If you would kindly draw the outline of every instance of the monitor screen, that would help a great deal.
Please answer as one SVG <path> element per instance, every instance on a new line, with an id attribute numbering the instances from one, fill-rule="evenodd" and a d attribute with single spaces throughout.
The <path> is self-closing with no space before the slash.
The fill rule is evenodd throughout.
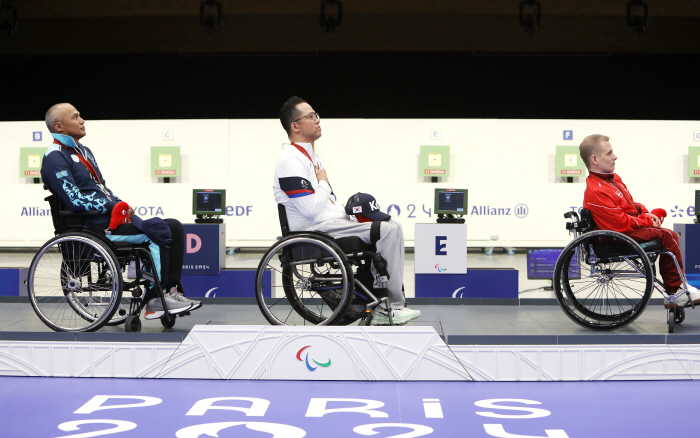
<path id="1" fill-rule="evenodd" d="M 551 280 L 553 277 L 557 260 L 562 252 L 563 248 L 527 248 L 527 278 L 531 280 L 542 279 L 546 279 Z M 569 270 L 569 279 L 580 279 L 580 266 L 577 261 L 577 257 L 575 255 L 571 260 Z"/>
<path id="2" fill-rule="evenodd" d="M 225 194 L 225 190 L 207 189 L 193 189 L 193 215 L 221 215 L 225 214 L 226 203 Z"/>
<path id="3" fill-rule="evenodd" d="M 435 188 L 434 208 L 436 214 L 443 214 L 466 215 L 467 213 L 468 189 L 445 189 Z"/>

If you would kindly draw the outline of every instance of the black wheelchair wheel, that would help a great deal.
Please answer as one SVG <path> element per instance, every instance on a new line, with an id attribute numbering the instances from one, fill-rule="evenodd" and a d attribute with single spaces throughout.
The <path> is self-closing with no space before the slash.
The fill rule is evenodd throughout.
<path id="1" fill-rule="evenodd" d="M 140 319 L 138 315 L 130 315 L 125 318 L 124 322 L 126 327 L 124 327 L 126 332 L 141 332 L 142 324 Z"/>
<path id="2" fill-rule="evenodd" d="M 352 301 L 353 289 L 352 271 L 349 262 L 343 253 L 331 239 L 311 234 L 296 234 L 277 241 L 264 255 L 257 269 L 255 288 L 258 305 L 267 321 L 274 325 L 310 324 L 315 325 L 334 325 L 342 321 Z M 265 272 L 271 272 L 272 278 L 269 284 L 264 282 Z"/>
<path id="3" fill-rule="evenodd" d="M 586 328 L 594 330 L 609 330 L 623 327 L 634 321 L 645 309 L 653 292 L 654 280 L 653 270 L 648 257 L 639 244 L 627 236 L 620 233 L 609 231 L 595 231 L 584 234 L 573 241 L 563 250 L 556 264 L 553 281 L 556 299 L 566 315 L 576 323 Z"/>
<path id="4" fill-rule="evenodd" d="M 675 322 L 676 324 L 680 324 L 684 321 L 686 314 L 686 313 L 683 307 L 681 307 L 677 309 L 677 311 L 675 315 Z"/>
<path id="5" fill-rule="evenodd" d="M 675 307 L 677 308 L 672 308 L 668 310 L 667 322 L 669 326 L 669 333 L 673 333 L 674 325 L 680 324 L 684 321 L 685 317 L 685 311 L 683 307 Z"/>
<path id="6" fill-rule="evenodd" d="M 168 320 L 168 315 L 163 315 L 160 319 L 162 326 L 167 329 L 170 329 L 174 327 L 176 320 L 176 315 L 169 315 L 169 319 Z"/>
<path id="7" fill-rule="evenodd" d="M 123 284 L 120 267 L 114 254 L 108 246 L 88 234 L 75 232 L 59 235 L 48 241 L 34 257 L 29 269 L 27 286 L 30 302 L 36 313 L 47 326 L 56 331 L 95 331 L 111 319 L 118 307 L 121 297 Z"/>

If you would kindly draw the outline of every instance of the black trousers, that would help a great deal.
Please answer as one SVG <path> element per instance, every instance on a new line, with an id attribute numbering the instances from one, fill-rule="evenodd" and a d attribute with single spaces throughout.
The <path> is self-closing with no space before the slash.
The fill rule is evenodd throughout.
<path id="1" fill-rule="evenodd" d="M 170 229 L 172 236 L 172 243 L 169 248 L 160 246 L 161 264 L 161 284 L 168 289 L 174 286 L 177 286 L 181 279 L 184 258 L 185 244 L 185 237 L 182 224 L 176 219 L 163 219 Z M 144 233 L 130 223 L 119 226 L 111 233 L 117 235 L 138 235 Z"/>

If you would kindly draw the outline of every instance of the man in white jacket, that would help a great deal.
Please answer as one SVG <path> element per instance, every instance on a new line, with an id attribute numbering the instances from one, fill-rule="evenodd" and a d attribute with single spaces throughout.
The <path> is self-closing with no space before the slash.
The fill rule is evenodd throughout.
<path id="1" fill-rule="evenodd" d="M 322 162 L 314 154 L 314 142 L 321 137 L 320 117 L 306 101 L 298 97 L 292 97 L 284 103 L 280 112 L 280 119 L 291 143 L 282 145 L 282 151 L 276 165 L 273 185 L 275 202 L 285 205 L 290 231 L 323 231 L 337 238 L 352 236 L 357 236 L 367 243 L 371 243 L 370 236 L 371 222 L 359 222 L 348 215 L 343 204 L 339 203 L 329 183 L 326 170 Z M 380 238 L 376 243 L 377 250 L 387 262 L 387 267 L 390 277 L 387 289 L 394 324 L 404 324 L 420 316 L 420 311 L 406 308 L 402 288 L 404 264 L 404 242 L 403 233 L 400 223 L 392 220 L 381 222 Z M 388 315 L 380 310 L 375 310 L 372 322 L 375 326 L 389 324 Z"/>

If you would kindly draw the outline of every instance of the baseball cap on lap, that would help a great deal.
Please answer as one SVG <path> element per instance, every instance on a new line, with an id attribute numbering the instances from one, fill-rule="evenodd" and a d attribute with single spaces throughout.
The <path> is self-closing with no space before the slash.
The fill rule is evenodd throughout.
<path id="1" fill-rule="evenodd" d="M 358 192 L 349 198 L 345 206 L 345 210 L 348 215 L 354 215 L 359 222 L 385 221 L 391 219 L 391 216 L 385 213 L 381 212 L 380 207 L 374 197 L 368 194 Z"/>
<path id="2" fill-rule="evenodd" d="M 167 224 L 162 218 L 156 217 L 146 220 L 144 220 L 134 214 L 131 218 L 131 222 L 136 228 L 140 230 L 151 240 L 157 245 L 165 247 L 169 247 L 172 242 L 172 235 L 170 229 Z"/>

